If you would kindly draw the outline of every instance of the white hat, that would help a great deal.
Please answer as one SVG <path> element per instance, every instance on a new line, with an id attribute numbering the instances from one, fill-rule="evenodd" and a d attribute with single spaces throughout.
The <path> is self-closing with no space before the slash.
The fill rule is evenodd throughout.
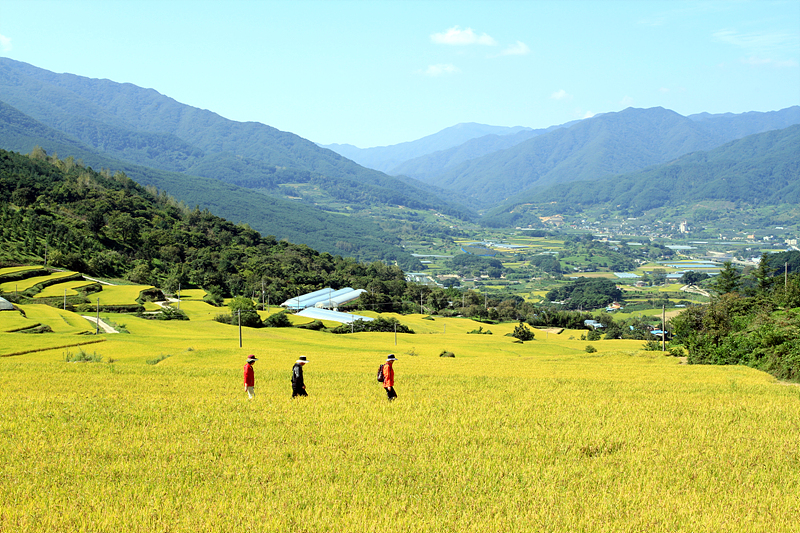
<path id="1" fill-rule="evenodd" d="M 306 357 L 307 356 L 300 356 L 300 358 L 295 362 L 298 363 L 307 363 L 308 361 Z"/>
<path id="2" fill-rule="evenodd" d="M 389 354 L 386 361 L 395 361 L 397 360 L 394 354 Z"/>

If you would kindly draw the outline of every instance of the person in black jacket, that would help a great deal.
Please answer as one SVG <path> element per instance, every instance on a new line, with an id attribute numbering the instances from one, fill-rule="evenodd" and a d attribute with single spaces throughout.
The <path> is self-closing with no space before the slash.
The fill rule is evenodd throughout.
<path id="1" fill-rule="evenodd" d="M 293 367 L 291 380 L 292 386 L 292 398 L 299 396 L 308 396 L 305 387 L 303 373 L 303 366 L 308 362 L 306 356 L 300 356 Z"/>

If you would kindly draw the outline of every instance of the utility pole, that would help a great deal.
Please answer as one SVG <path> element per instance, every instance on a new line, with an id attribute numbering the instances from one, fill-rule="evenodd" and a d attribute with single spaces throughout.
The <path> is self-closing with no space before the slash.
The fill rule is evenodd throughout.
<path id="1" fill-rule="evenodd" d="M 662 305 L 662 352 L 666 352 L 665 343 L 666 345 L 666 332 L 665 311 L 665 307 L 666 306 Z"/>
<path id="2" fill-rule="evenodd" d="M 239 346 L 241 349 L 242 345 L 242 339 L 241 318 L 241 310 L 240 308 L 237 312 L 238 317 L 239 337 Z"/>
<path id="3" fill-rule="evenodd" d="M 99 328 L 100 330 L 99 322 L 100 324 L 99 313 L 99 297 L 97 300 L 96 325 L 96 335 L 99 334 Z"/>

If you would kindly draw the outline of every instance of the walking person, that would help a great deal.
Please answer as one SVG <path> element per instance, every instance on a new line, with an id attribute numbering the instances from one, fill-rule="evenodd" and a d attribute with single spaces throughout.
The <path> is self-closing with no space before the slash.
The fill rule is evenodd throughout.
<path id="1" fill-rule="evenodd" d="M 395 376 L 393 368 L 393 363 L 397 360 L 393 354 L 389 354 L 383 368 L 383 372 L 384 378 L 383 385 L 386 391 L 388 399 L 391 403 L 397 396 L 394 387 Z"/>
<path id="2" fill-rule="evenodd" d="M 249 400 L 254 398 L 254 371 L 252 365 L 254 362 L 258 360 L 254 355 L 249 355 L 246 363 L 244 367 L 244 387 L 248 395 Z"/>
<path id="3" fill-rule="evenodd" d="M 300 396 L 306 397 L 307 395 L 305 388 L 303 372 L 303 366 L 308 362 L 306 356 L 300 356 L 293 367 L 291 380 L 292 386 L 292 398 Z"/>

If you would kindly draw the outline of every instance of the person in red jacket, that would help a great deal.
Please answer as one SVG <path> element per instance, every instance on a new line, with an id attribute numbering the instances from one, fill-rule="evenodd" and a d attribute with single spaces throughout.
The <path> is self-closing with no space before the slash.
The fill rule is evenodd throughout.
<path id="1" fill-rule="evenodd" d="M 395 376 L 393 368 L 393 363 L 397 360 L 393 354 L 389 354 L 383 368 L 383 372 L 384 378 L 383 385 L 387 393 L 388 400 L 391 401 L 397 397 L 394 387 Z"/>
<path id="2" fill-rule="evenodd" d="M 244 367 L 244 386 L 249 398 L 250 399 L 254 398 L 254 371 L 252 365 L 254 362 L 258 360 L 254 355 L 249 355 L 246 363 Z"/>

